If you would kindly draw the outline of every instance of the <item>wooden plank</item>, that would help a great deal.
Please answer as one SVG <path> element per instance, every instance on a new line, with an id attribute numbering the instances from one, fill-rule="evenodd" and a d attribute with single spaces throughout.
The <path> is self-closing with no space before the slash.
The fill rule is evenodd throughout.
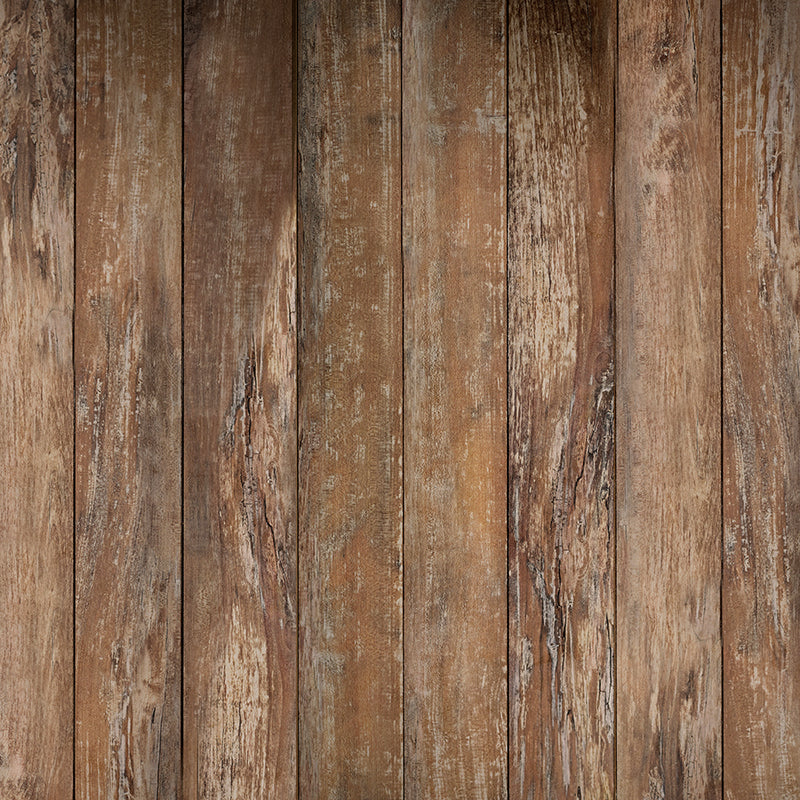
<path id="1" fill-rule="evenodd" d="M 291 798 L 296 796 L 296 671 L 296 220 L 293 107 L 293 12 L 291 0 L 206 1 L 187 5 L 185 20 L 185 256 L 184 279 L 185 360 L 185 580 L 184 789 L 186 798 Z"/>
<path id="2" fill-rule="evenodd" d="M 73 392 L 72 345 L 73 280 L 73 170 L 74 6 L 72 2 L 34 3 L 6 0 L 0 4 L 0 97 L 3 113 L 0 123 L 0 420 L 0 474 L 4 485 L 0 497 L 0 638 L 0 796 L 13 800 L 32 798 L 56 800 L 72 795 L 72 704 Z"/>
<path id="3" fill-rule="evenodd" d="M 614 351 L 613 286 L 614 264 L 613 159 L 616 5 L 608 0 L 589 3 L 512 0 L 509 9 L 509 198 L 508 202 L 509 382 L 509 564 L 510 796 L 514 798 L 614 798 Z"/>
<path id="4" fill-rule="evenodd" d="M 442 4 L 429 0 L 405 0 L 403 11 L 403 218 L 405 274 L 405 744 L 406 798 L 505 798 L 507 787 L 506 427 L 505 212 L 506 174 L 506 8 L 499 0 Z"/>
<path id="5" fill-rule="evenodd" d="M 719 4 L 714 0 L 676 0 L 650 5 L 624 0 L 619 4 L 619 30 L 616 159 L 617 265 L 617 541 L 617 786 L 620 797 L 718 798 L 721 794 L 720 553 L 721 540 L 720 445 Z"/>
<path id="6" fill-rule="evenodd" d="M 800 5 L 790 0 L 727 0 L 723 6 L 723 122 L 724 518 L 723 629 L 724 651 L 724 774 L 726 798 L 792 798 L 800 796 L 800 474 L 800 367 L 797 356 L 800 340 L 798 265 L 800 258 L 800 234 L 797 227 L 797 201 L 800 179 L 798 83 L 800 79 Z"/>
<path id="7" fill-rule="evenodd" d="M 312 0 L 300 6 L 299 27 L 300 276 L 300 610 L 300 795 L 311 798 L 397 798 L 402 796 L 402 328 L 401 186 L 400 177 L 400 4 L 398 0 L 324 2 Z"/>
<path id="8" fill-rule="evenodd" d="M 180 709 L 181 394 L 180 161 L 181 23 L 179 2 L 82 0 L 77 11 L 76 313 L 75 320 L 76 422 L 76 797 L 113 796 L 145 799 L 180 795 L 181 714 Z"/>

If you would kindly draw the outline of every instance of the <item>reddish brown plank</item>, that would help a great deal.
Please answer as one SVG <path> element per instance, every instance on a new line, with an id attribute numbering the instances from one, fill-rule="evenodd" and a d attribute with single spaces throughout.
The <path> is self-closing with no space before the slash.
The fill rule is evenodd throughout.
<path id="1" fill-rule="evenodd" d="M 76 428 L 76 798 L 112 797 L 163 798 L 180 795 L 180 731 L 181 365 L 180 156 L 181 26 L 179 2 L 82 0 L 77 13 L 76 313 L 75 318 Z"/>
<path id="2" fill-rule="evenodd" d="M 497 0 L 441 4 L 430 0 L 405 0 L 403 11 L 403 222 L 405 278 L 405 620 L 405 798 L 505 798 L 507 770 L 506 424 L 505 215 L 506 171 L 506 7 Z"/>
<path id="3" fill-rule="evenodd" d="M 721 795 L 720 543 L 720 441 L 719 6 L 716 0 L 673 0 L 655 5 L 623 0 L 619 5 L 619 48 L 616 145 L 617 293 L 617 617 L 617 790 L 620 797 L 717 798 Z"/>
<path id="4" fill-rule="evenodd" d="M 271 798 L 289 800 L 296 796 L 296 457 L 296 332 L 295 185 L 293 108 L 292 3 L 287 0 L 207 1 L 188 4 L 185 13 L 185 228 L 184 305 L 185 343 L 185 511 L 184 790 L 186 798 Z"/>
<path id="5" fill-rule="evenodd" d="M 509 10 L 509 196 L 508 217 L 509 367 L 509 565 L 510 797 L 515 798 L 614 798 L 614 364 L 613 276 L 614 272 L 613 160 L 616 6 L 607 0 L 589 3 L 512 0 Z"/>
<path id="6" fill-rule="evenodd" d="M 800 5 L 790 0 L 727 0 L 723 6 L 723 82 L 724 446 L 724 581 L 723 588 L 725 792 L 730 800 L 800 797 L 800 482 L 800 326 L 797 269 L 800 258 L 800 233 L 797 226 L 800 161 L 797 146 L 800 128 L 797 88 L 800 77 Z"/>
<path id="7" fill-rule="evenodd" d="M 9 800 L 57 800 L 71 796 L 73 728 L 72 676 L 73 418 L 72 318 L 73 306 L 73 173 L 74 5 L 70 2 L 25 2 L 6 0 L 0 5 L 0 99 L 4 111 L 0 123 L 0 420 L 0 470 L 3 486 L 0 496 L 0 638 L 0 796 Z"/>
<path id="8" fill-rule="evenodd" d="M 299 36 L 300 270 L 300 498 L 300 795 L 311 798 L 397 798 L 402 796 L 402 299 L 400 141 L 400 0 L 362 2 L 310 0 L 299 7 Z"/>

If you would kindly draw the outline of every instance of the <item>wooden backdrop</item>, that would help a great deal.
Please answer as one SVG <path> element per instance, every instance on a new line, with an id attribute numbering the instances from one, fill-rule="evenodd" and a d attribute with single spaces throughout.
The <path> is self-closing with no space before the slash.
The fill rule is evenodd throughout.
<path id="1" fill-rule="evenodd" d="M 227 0 L 0 0 L 0 796 L 5 800 L 485 799 L 580 798 L 788 800 L 800 793 L 800 3 L 779 0 Z"/>

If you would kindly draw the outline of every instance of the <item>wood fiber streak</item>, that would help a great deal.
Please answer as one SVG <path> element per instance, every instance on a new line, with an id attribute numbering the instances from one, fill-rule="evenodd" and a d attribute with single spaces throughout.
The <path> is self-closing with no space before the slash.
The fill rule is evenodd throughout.
<path id="1" fill-rule="evenodd" d="M 362 2 L 312 0 L 301 5 L 299 18 L 300 288 L 300 610 L 300 794 L 309 798 L 398 798 L 402 796 L 402 298 L 400 142 L 400 4 L 394 0 Z"/>
<path id="2" fill-rule="evenodd" d="M 180 258 L 181 42 L 180 3 L 149 0 L 81 0 L 77 22 L 76 304 L 75 321 L 76 439 L 76 798 L 176 798 L 180 795 L 181 479 L 181 262 Z"/>
<path id="3" fill-rule="evenodd" d="M 506 796 L 507 766 L 506 430 L 505 207 L 506 179 L 505 5 L 497 0 L 463 1 L 406 0 L 403 12 L 403 166 L 405 293 L 405 793 L 408 800 L 461 797 L 496 799 Z"/>
<path id="4" fill-rule="evenodd" d="M 72 341 L 73 274 L 73 4 L 69 2 L 27 2 L 4 0 L 0 5 L 0 102 L 3 110 L 0 125 L 0 424 L 0 521 L 0 637 L 0 796 L 6 800 L 59 800 L 72 795 L 72 462 L 73 458 Z"/>
<path id="5" fill-rule="evenodd" d="M 296 566 L 296 206 L 293 107 L 293 10 L 291 0 L 210 0 L 187 4 L 185 15 L 185 256 L 184 281 L 185 359 L 185 591 L 184 786 L 187 799 L 271 798 L 289 800 L 297 795 Z"/>
<path id="6" fill-rule="evenodd" d="M 720 553 L 720 429 L 719 6 L 715 1 L 676 0 L 650 5 L 624 0 L 619 5 L 619 72 L 616 147 L 617 278 L 617 562 L 617 787 L 622 798 L 717 798 L 721 795 Z"/>
<path id="7" fill-rule="evenodd" d="M 509 554 L 510 794 L 512 798 L 614 798 L 614 509 L 613 505 L 614 359 L 613 279 L 614 275 L 613 162 L 615 37 L 615 3 L 599 0 L 588 5 L 570 1 L 512 0 L 509 12 L 509 276 Z"/>
<path id="8" fill-rule="evenodd" d="M 730 800 L 785 799 L 800 797 L 800 420 L 800 234 L 798 224 L 800 177 L 800 107 L 797 96 L 800 85 L 800 5 L 790 0 L 729 0 L 723 4 L 723 95 L 724 433 L 724 581 L 723 588 L 725 793 Z"/>

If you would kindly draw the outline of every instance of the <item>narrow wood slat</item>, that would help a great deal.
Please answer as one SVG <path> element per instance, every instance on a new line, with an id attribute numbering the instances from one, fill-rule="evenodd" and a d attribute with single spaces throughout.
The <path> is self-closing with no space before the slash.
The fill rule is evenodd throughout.
<path id="1" fill-rule="evenodd" d="M 76 427 L 76 797 L 174 798 L 180 794 L 181 717 L 180 713 L 181 371 L 180 151 L 181 27 L 179 2 L 81 0 L 77 14 L 76 314 L 75 319 Z"/>
<path id="2" fill-rule="evenodd" d="M 5 0 L 0 5 L 0 96 L 3 112 L 0 124 L 0 420 L 0 473 L 3 485 L 0 494 L 0 728 L 0 796 L 9 800 L 32 798 L 58 800 L 72 795 L 72 553 L 73 382 L 72 353 L 73 267 L 73 96 L 74 81 L 73 2 L 33 3 Z"/>
<path id="3" fill-rule="evenodd" d="M 286 800 L 296 796 L 296 633 L 296 219 L 293 112 L 292 4 L 289 0 L 203 1 L 185 6 L 185 245 L 184 290 L 185 352 L 185 514 L 184 785 L 186 798 L 272 798 Z"/>
<path id="4" fill-rule="evenodd" d="M 300 612 L 300 795 L 310 798 L 398 798 L 402 796 L 402 302 L 400 143 L 400 0 L 336 1 L 311 0 L 300 5 L 299 21 L 300 285 Z"/>
<path id="5" fill-rule="evenodd" d="M 724 692 L 724 761 L 726 797 L 732 800 L 800 797 L 800 471 L 800 326 L 797 269 L 800 258 L 800 234 L 797 223 L 800 182 L 800 108 L 796 97 L 800 73 L 800 5 L 790 0 L 727 0 L 723 5 L 723 84 L 724 444 L 724 581 L 723 588 Z"/>
<path id="6" fill-rule="evenodd" d="M 512 0 L 509 10 L 509 277 L 509 554 L 510 794 L 512 798 L 614 798 L 614 326 L 613 311 L 614 221 L 612 196 L 616 6 L 607 0 L 589 3 Z"/>
<path id="7" fill-rule="evenodd" d="M 499 0 L 442 4 L 429 0 L 405 0 L 403 14 L 403 223 L 405 272 L 405 726 L 406 798 L 505 798 L 507 770 L 506 426 L 505 213 L 506 173 L 506 8 Z"/>
<path id="8" fill-rule="evenodd" d="M 623 0 L 619 4 L 619 71 L 616 148 L 617 272 L 617 504 L 617 635 L 618 647 L 617 788 L 620 797 L 719 798 L 721 792 L 720 559 L 720 443 L 719 10 L 716 0 L 673 0 L 655 5 Z"/>

